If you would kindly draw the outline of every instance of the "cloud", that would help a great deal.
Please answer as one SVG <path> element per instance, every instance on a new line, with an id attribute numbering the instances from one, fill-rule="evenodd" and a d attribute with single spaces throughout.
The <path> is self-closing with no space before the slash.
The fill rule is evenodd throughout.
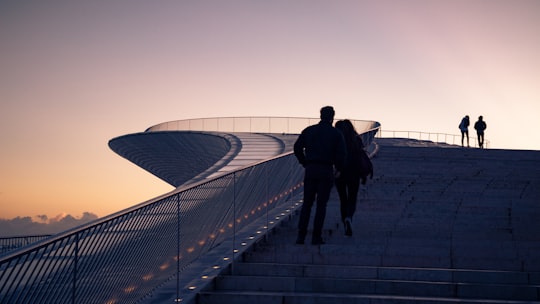
<path id="1" fill-rule="evenodd" d="M 85 212 L 79 217 L 75 217 L 71 215 L 63 213 L 49 219 L 46 215 L 37 215 L 33 217 L 28 216 L 22 217 L 18 217 L 11 219 L 0 219 L 0 237 L 38 235 L 55 234 L 66 230 L 92 221 L 98 218 L 97 215 L 89 212 Z"/>

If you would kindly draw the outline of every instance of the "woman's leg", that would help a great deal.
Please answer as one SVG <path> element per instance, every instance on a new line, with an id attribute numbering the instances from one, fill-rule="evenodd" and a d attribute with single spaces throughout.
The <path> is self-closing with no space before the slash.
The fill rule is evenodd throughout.
<path id="1" fill-rule="evenodd" d="M 348 204 L 347 203 L 348 199 L 347 190 L 347 186 L 345 180 L 342 178 L 337 178 L 335 181 L 336 188 L 340 200 L 340 204 L 341 220 L 344 221 L 347 215 L 347 208 Z"/>

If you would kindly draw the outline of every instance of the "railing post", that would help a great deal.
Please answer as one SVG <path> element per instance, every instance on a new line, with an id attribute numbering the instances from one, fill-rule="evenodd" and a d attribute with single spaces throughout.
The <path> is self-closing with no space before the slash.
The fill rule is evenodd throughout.
<path id="1" fill-rule="evenodd" d="M 236 254 L 235 250 L 236 244 L 236 192 L 236 172 L 233 172 L 233 232 L 232 253 L 231 274 L 234 275 L 235 273 L 235 262 Z"/>
<path id="2" fill-rule="evenodd" d="M 180 244 L 180 194 L 176 195 L 177 206 L 177 210 L 176 214 L 177 220 L 177 239 L 176 244 L 177 242 L 176 263 L 176 296 L 177 302 L 180 297 Z"/>
<path id="3" fill-rule="evenodd" d="M 265 165 L 265 194 L 264 198 L 267 203 L 265 214 L 266 212 L 266 222 L 265 220 L 266 231 L 264 236 L 266 240 L 268 237 L 268 232 L 267 234 L 269 227 L 269 203 L 268 205 L 269 197 L 269 178 L 268 167 L 269 166 Z"/>
<path id="4" fill-rule="evenodd" d="M 76 298 L 77 278 L 78 251 L 79 233 L 75 233 L 75 248 L 74 253 L 73 272 L 72 292 L 72 304 L 76 304 L 77 303 Z"/>

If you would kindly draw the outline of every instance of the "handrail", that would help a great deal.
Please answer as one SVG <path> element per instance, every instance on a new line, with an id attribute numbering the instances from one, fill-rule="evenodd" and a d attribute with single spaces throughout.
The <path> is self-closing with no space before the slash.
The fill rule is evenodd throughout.
<path id="1" fill-rule="evenodd" d="M 284 117 L 250 116 L 252 117 L 222 117 L 202 118 L 178 120 L 161 123 L 148 128 L 144 131 L 147 132 L 184 130 L 199 131 L 234 132 L 266 133 L 299 134 L 307 126 L 320 122 L 320 118 Z M 380 129 L 380 123 L 374 121 L 350 119 L 359 134 Z M 334 121 L 339 120 L 343 118 L 336 118 Z"/>
<path id="2" fill-rule="evenodd" d="M 379 138 L 396 138 L 401 135 L 405 138 L 412 139 L 425 140 L 432 141 L 436 143 L 442 142 L 447 144 L 456 145 L 461 145 L 461 135 L 444 133 L 429 132 L 415 131 L 402 131 L 386 130 L 380 129 L 376 137 Z M 469 143 L 471 147 L 478 147 L 477 137 L 469 137 Z M 484 148 L 490 148 L 490 141 L 485 139 L 484 144 Z"/>
<path id="3" fill-rule="evenodd" d="M 267 214 L 276 207 L 287 202 L 298 200 L 302 190 L 303 171 L 293 154 L 289 152 L 209 179 L 176 189 L 163 195 L 108 216 L 69 230 L 0 257 L 0 303 L 29 303 L 33 302 L 78 303 L 131 303 L 139 301 L 162 283 L 176 276 L 177 282 L 182 271 L 192 262 L 238 232 L 256 219 L 266 216 L 266 228 L 271 220 Z M 363 133 L 366 143 L 370 143 L 380 126 L 376 126 Z M 234 242 L 229 251 L 234 260 L 235 250 L 240 244 Z"/>
<path id="4" fill-rule="evenodd" d="M 29 244 L 37 242 L 50 237 L 52 235 L 26 235 L 24 236 L 1 237 L 0 238 L 0 256 L 6 253 Z"/>

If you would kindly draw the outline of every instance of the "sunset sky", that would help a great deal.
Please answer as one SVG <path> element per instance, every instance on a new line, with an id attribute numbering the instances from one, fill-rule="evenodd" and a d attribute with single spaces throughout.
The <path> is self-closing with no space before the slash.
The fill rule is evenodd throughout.
<path id="1" fill-rule="evenodd" d="M 106 145 L 111 138 L 141 131 L 152 125 L 171 120 L 208 117 L 249 116 L 317 117 L 321 106 L 334 105 L 337 117 L 380 121 L 384 130 L 408 130 L 459 134 L 458 125 L 464 115 L 470 115 L 472 124 L 482 114 L 487 123 L 486 139 L 490 140 L 492 148 L 540 150 L 540 0 L 434 0 L 320 1 L 316 0 L 230 1 L 46 0 L 1 0 L 0 10 L 0 218 L 9 219 L 16 217 L 53 218 L 67 214 L 80 217 L 86 212 L 104 216 L 169 191 L 172 187 L 115 154 Z"/>

